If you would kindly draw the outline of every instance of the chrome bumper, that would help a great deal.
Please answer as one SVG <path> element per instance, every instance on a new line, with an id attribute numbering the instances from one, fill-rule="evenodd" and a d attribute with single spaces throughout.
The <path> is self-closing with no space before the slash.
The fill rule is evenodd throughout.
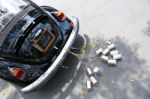
<path id="1" fill-rule="evenodd" d="M 37 89 L 41 87 L 50 79 L 57 69 L 62 61 L 66 55 L 67 54 L 67 50 L 70 49 L 70 48 L 74 41 L 78 33 L 79 27 L 79 23 L 77 19 L 78 18 L 72 17 L 71 19 L 74 24 L 74 27 L 72 33 L 71 32 L 70 36 L 67 41 L 64 47 L 56 59 L 53 63 L 47 70 L 46 72 L 42 74 L 39 78 L 29 85 L 21 89 L 22 92 L 24 93 L 28 93 Z"/>

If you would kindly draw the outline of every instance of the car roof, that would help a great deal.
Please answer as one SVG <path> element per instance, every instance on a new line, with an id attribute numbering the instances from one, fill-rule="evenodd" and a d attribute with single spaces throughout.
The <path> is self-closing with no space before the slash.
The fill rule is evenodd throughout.
<path id="1" fill-rule="evenodd" d="M 2 30 L 9 21 L 19 12 L 20 12 L 20 11 L 23 7 L 24 6 L 28 5 L 27 4 L 27 3 L 21 0 L 1 0 L 0 3 L 0 31 L 2 31 Z"/>
<path id="2" fill-rule="evenodd" d="M 5 39 L 9 33 L 9 32 L 12 28 L 22 17 L 23 16 L 30 10 L 34 8 L 30 6 L 29 8 L 29 4 L 25 3 L 17 2 L 18 0 L 8 0 L 7 3 L 7 5 L 5 1 L 6 0 L 2 0 L 1 2 L 0 0 L 0 26 L 1 24 L 0 29 L 0 47 L 1 47 Z M 12 11 L 13 6 L 14 8 Z M 19 0 L 20 1 L 22 0 Z M 13 11 L 14 10 L 16 11 Z"/>

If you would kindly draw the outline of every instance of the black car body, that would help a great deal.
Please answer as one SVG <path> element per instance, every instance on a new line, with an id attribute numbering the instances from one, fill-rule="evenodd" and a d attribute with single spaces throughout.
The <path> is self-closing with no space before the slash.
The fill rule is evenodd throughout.
<path id="1" fill-rule="evenodd" d="M 64 15 L 65 14 L 51 7 L 47 6 L 42 6 L 40 7 L 36 5 L 36 4 L 29 0 L 25 1 L 29 4 L 25 6 L 21 6 L 22 10 L 18 13 L 16 15 L 12 15 L 13 17 L 3 28 L 1 31 L 0 38 L 0 71 L 0 75 L 2 78 L 23 82 L 32 82 L 31 84 L 21 90 L 23 92 L 29 92 L 38 88 L 42 86 L 55 72 L 59 67 L 60 64 L 64 58 L 72 44 L 78 32 L 79 26 L 78 20 L 74 17 L 70 19 Z"/>

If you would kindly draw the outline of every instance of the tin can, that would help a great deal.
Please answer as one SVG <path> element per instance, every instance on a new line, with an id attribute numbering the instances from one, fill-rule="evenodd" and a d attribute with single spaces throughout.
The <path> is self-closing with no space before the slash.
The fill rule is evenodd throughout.
<path id="1" fill-rule="evenodd" d="M 102 54 L 103 50 L 104 49 L 100 48 L 96 51 L 96 55 L 98 55 Z"/>
<path id="2" fill-rule="evenodd" d="M 111 50 L 115 48 L 115 44 L 111 44 L 106 47 L 110 50 Z"/>
<path id="3" fill-rule="evenodd" d="M 92 84 L 90 80 L 88 80 L 86 84 L 88 92 L 89 91 L 93 90 L 92 89 Z"/>
<path id="4" fill-rule="evenodd" d="M 93 73 L 91 69 L 90 68 L 86 68 L 86 69 L 88 76 L 94 75 L 93 74 Z"/>
<path id="5" fill-rule="evenodd" d="M 103 56 L 102 54 L 101 59 L 106 62 L 107 60 L 108 62 L 109 57 L 108 57 L 104 55 Z"/>
<path id="6" fill-rule="evenodd" d="M 110 52 L 111 57 L 112 56 L 119 53 L 119 51 L 117 50 L 113 50 L 111 51 Z"/>
<path id="7" fill-rule="evenodd" d="M 115 54 L 114 56 L 113 54 L 113 59 L 117 60 L 121 60 L 122 59 L 122 55 L 120 54 Z"/>
<path id="8" fill-rule="evenodd" d="M 106 48 L 102 53 L 103 55 L 107 55 L 109 53 L 110 49 Z"/>
<path id="9" fill-rule="evenodd" d="M 113 59 L 108 59 L 108 61 L 107 61 L 109 65 L 117 65 L 117 61 Z"/>
<path id="10" fill-rule="evenodd" d="M 98 84 L 98 82 L 93 75 L 92 77 L 91 75 L 90 80 L 91 81 L 93 85 L 97 86 Z"/>
<path id="11" fill-rule="evenodd" d="M 96 66 L 93 70 L 94 73 L 98 75 L 102 74 L 101 73 L 99 68 L 97 67 Z"/>
<path id="12" fill-rule="evenodd" d="M 113 41 L 109 40 L 104 41 L 109 45 L 113 43 L 111 42 Z"/>

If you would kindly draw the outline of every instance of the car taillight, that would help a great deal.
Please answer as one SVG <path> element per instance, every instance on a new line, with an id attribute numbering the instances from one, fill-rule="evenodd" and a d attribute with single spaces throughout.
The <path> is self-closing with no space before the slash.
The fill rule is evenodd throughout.
<path id="1" fill-rule="evenodd" d="M 12 76 L 21 80 L 23 80 L 25 76 L 25 72 L 21 69 L 16 67 L 11 68 L 9 69 L 11 73 Z"/>
<path id="2" fill-rule="evenodd" d="M 65 14 L 63 12 L 59 11 L 55 11 L 54 14 L 59 20 L 64 21 L 66 18 Z"/>

